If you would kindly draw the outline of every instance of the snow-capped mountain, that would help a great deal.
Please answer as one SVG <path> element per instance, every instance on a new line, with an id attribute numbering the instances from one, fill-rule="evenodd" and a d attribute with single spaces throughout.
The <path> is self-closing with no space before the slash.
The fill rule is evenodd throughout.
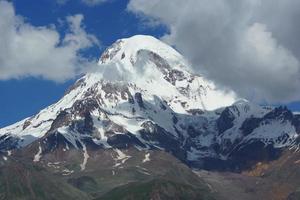
<path id="1" fill-rule="evenodd" d="M 84 170 L 89 158 L 89 149 L 113 149 L 117 154 L 121 164 L 132 156 L 122 153 L 123 149 L 134 148 L 144 152 L 155 149 L 167 151 L 191 166 L 197 168 L 212 168 L 215 162 L 221 163 L 218 167 L 231 168 L 242 167 L 249 164 L 249 161 L 256 161 L 275 158 L 284 147 L 298 149 L 298 135 L 300 131 L 300 116 L 294 114 L 284 107 L 274 108 L 257 106 L 245 100 L 238 100 L 233 92 L 224 91 L 216 87 L 214 83 L 197 74 L 192 73 L 188 63 L 175 49 L 150 36 L 137 35 L 130 38 L 118 40 L 103 53 L 96 68 L 82 77 L 69 89 L 61 100 L 41 111 L 36 115 L 4 128 L 0 129 L 0 150 L 5 151 L 21 148 L 33 148 L 33 161 L 38 162 L 46 155 L 58 149 L 66 153 L 69 149 L 78 149 L 83 151 L 83 161 L 80 168 Z"/>

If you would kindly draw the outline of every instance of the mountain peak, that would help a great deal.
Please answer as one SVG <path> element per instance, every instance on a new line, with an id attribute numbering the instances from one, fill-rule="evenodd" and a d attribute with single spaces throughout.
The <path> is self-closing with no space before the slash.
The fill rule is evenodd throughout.
<path id="1" fill-rule="evenodd" d="M 171 107 L 177 112 L 184 113 L 188 110 L 192 109 L 211 110 L 230 105 L 234 102 L 236 98 L 234 92 L 225 92 L 217 88 L 213 82 L 198 74 L 194 73 L 189 64 L 180 53 L 170 46 L 159 40 L 151 36 L 143 35 L 137 35 L 129 38 L 119 39 L 104 51 L 99 60 L 97 72 L 92 74 L 87 75 L 87 79 L 91 79 L 95 80 L 101 78 L 111 82 L 121 82 L 134 84 L 148 95 L 161 97 L 168 102 L 170 102 Z"/>
<path id="2" fill-rule="evenodd" d="M 142 50 L 150 51 L 161 56 L 170 61 L 179 60 L 177 59 L 183 60 L 183 57 L 174 49 L 168 45 L 156 38 L 152 36 L 146 35 L 136 35 L 128 38 L 119 39 L 109 47 L 106 50 L 102 55 L 99 61 L 99 64 L 106 64 L 112 61 L 122 61 L 124 64 L 127 60 L 128 65 L 129 64 L 135 61 L 137 53 Z"/>

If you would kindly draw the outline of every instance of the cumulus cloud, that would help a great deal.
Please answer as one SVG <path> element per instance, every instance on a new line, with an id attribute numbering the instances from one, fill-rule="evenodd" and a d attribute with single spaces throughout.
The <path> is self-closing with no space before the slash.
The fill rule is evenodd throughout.
<path id="1" fill-rule="evenodd" d="M 82 51 L 95 45 L 99 45 L 99 42 L 96 37 L 86 32 L 82 24 L 83 19 L 83 15 L 68 16 L 66 20 L 69 28 L 63 39 L 53 25 L 38 27 L 32 25 L 28 23 L 20 16 L 16 15 L 13 4 L 5 1 L 0 1 L 0 80 L 4 80 L 14 78 L 19 78 L 32 76 L 57 81 L 64 81 L 71 78 L 79 74 L 84 70 L 94 64 L 94 61 L 89 60 L 80 55 Z"/>
<path id="2" fill-rule="evenodd" d="M 213 80 L 221 87 L 231 88 L 242 97 L 260 102 L 265 101 L 273 103 L 284 102 L 299 100 L 300 94 L 300 66 L 299 62 L 300 54 L 300 28 L 298 20 L 300 16 L 300 0 L 246 0 L 242 1 L 238 0 L 175 0 L 169 1 L 151 0 L 131 0 L 128 5 L 128 10 L 135 13 L 143 19 L 147 18 L 152 22 L 163 24 L 170 30 L 162 39 L 174 46 L 185 55 L 193 65 L 195 70 Z"/>

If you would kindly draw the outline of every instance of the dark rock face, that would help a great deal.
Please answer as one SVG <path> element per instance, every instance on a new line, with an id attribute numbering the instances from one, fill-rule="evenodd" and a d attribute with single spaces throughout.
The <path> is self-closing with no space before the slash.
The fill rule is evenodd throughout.
<path id="1" fill-rule="evenodd" d="M 148 56 L 149 60 L 154 63 L 164 76 L 164 79 L 173 85 L 175 85 L 176 81 L 188 80 L 189 82 L 193 79 L 190 77 L 186 77 L 184 73 L 181 71 L 176 69 L 172 69 L 172 68 L 166 60 L 159 55 L 154 52 L 147 50 L 139 50 L 137 54 L 138 56 L 143 54 L 147 56 Z M 185 92 L 186 88 L 183 88 L 183 92 Z"/>
<path id="2" fill-rule="evenodd" d="M 255 128 L 257 128 L 262 120 L 259 118 L 249 118 L 245 120 L 242 125 L 240 129 L 241 130 L 242 130 L 244 136 L 246 136 L 250 134 Z"/>
<path id="3" fill-rule="evenodd" d="M 181 142 L 177 139 L 171 134 L 169 133 L 164 129 L 156 124 L 155 124 L 150 121 L 142 123 L 142 126 L 144 129 L 140 131 L 140 134 L 143 139 L 152 143 L 154 142 L 158 144 L 160 148 L 164 148 L 167 152 L 171 152 L 174 155 L 179 159 L 181 160 L 185 160 L 186 158 L 186 153 L 181 147 Z M 157 147 L 151 144 L 152 148 L 156 149 Z"/>
<path id="4" fill-rule="evenodd" d="M 230 162 L 226 161 L 225 161 L 218 159 L 207 157 L 208 158 L 203 158 L 196 161 L 189 161 L 188 164 L 189 166 L 200 169 L 215 171 L 231 171 L 232 168 Z"/>
<path id="5" fill-rule="evenodd" d="M 79 133 L 84 134 L 89 134 L 91 135 L 93 133 L 94 129 L 94 125 L 93 120 L 90 113 L 88 112 L 84 114 L 84 119 L 82 120 L 77 121 L 73 121 L 71 125 L 71 128 L 77 130 Z"/>
<path id="6" fill-rule="evenodd" d="M 205 157 L 196 161 L 188 161 L 187 164 L 192 167 L 207 170 L 226 171 L 237 172 L 239 173 L 245 170 L 251 169 L 255 165 L 259 162 L 266 162 L 275 160 L 279 158 L 282 153 L 282 149 L 274 148 L 272 144 L 266 145 L 260 141 L 252 141 L 247 144 L 243 144 L 237 147 L 228 155 L 228 159 L 224 160 L 212 157 Z M 216 152 L 220 152 L 218 147 L 216 147 Z"/>
<path id="7" fill-rule="evenodd" d="M 134 104 L 134 99 L 131 93 L 130 93 L 128 88 L 126 87 L 127 88 L 122 88 L 121 93 L 121 95 L 122 99 L 127 100 L 129 103 Z"/>
<path id="8" fill-rule="evenodd" d="M 202 134 L 202 131 L 194 128 L 193 126 L 188 126 L 187 132 L 190 137 L 193 138 L 194 138 Z"/>
<path id="9" fill-rule="evenodd" d="M 138 53 L 138 55 L 142 54 L 146 54 L 149 58 L 149 60 L 153 62 L 162 73 L 166 76 L 167 76 L 168 72 L 172 69 L 167 61 L 159 55 L 151 51 L 145 50 L 139 50 Z"/>
<path id="10" fill-rule="evenodd" d="M 106 82 L 102 82 L 101 85 L 101 91 L 102 89 L 105 93 L 106 94 L 102 97 L 99 97 L 99 100 L 100 98 L 103 102 L 103 99 L 108 99 L 112 100 L 116 99 L 117 101 L 119 94 L 123 100 L 127 100 L 129 103 L 134 104 L 134 100 L 132 95 L 129 90 L 127 85 L 121 85 L 117 83 Z"/>
<path id="11" fill-rule="evenodd" d="M 121 58 L 122 59 L 126 58 L 125 57 L 125 53 L 123 51 Z"/>
<path id="12" fill-rule="evenodd" d="M 30 120 L 26 120 L 23 125 L 23 128 L 22 129 L 24 130 L 29 126 L 31 125 L 31 121 Z"/>
<path id="13" fill-rule="evenodd" d="M 173 84 L 174 86 L 176 81 L 184 80 L 185 78 L 183 72 L 178 70 L 173 69 L 171 70 L 170 70 L 164 78 L 169 82 Z"/>
<path id="14" fill-rule="evenodd" d="M 47 132 L 52 132 L 59 128 L 60 127 L 64 126 L 69 125 L 71 121 L 71 117 L 70 113 L 69 113 L 66 111 L 61 111 L 57 117 L 53 122 L 49 131 Z"/>
<path id="15" fill-rule="evenodd" d="M 144 106 L 143 97 L 142 99 L 142 94 L 138 92 L 139 93 L 135 93 L 135 97 L 134 95 L 136 101 L 138 104 L 140 108 L 146 108 Z"/>
<path id="16" fill-rule="evenodd" d="M 266 145 L 263 142 L 259 141 L 249 141 L 249 143 L 240 145 L 235 148 L 236 150 L 232 152 L 229 156 L 230 160 L 234 163 L 235 163 L 236 168 L 245 169 L 246 167 L 246 169 L 250 167 L 260 161 L 269 161 L 277 159 L 281 154 L 282 150 L 278 148 L 274 148 L 272 144 Z"/>
<path id="17" fill-rule="evenodd" d="M 18 143 L 20 140 L 16 138 L 12 137 L 8 134 L 6 134 L 1 136 L 0 137 L 0 151 L 4 151 L 16 148 L 18 147 Z"/>
<path id="18" fill-rule="evenodd" d="M 297 134 L 298 133 L 300 133 L 300 115 L 295 115 L 295 117 L 293 119 L 292 124 L 295 126 Z"/>
<path id="19" fill-rule="evenodd" d="M 98 108 L 99 106 L 98 102 L 93 98 L 86 98 L 88 99 L 80 100 L 76 101 L 73 106 L 72 105 L 71 112 L 74 114 L 78 114 L 80 116 L 84 117 L 86 114 L 87 113 Z"/>
<path id="20" fill-rule="evenodd" d="M 160 103 L 160 107 L 162 110 L 166 110 L 168 108 L 163 104 L 165 103 Z"/>
<path id="21" fill-rule="evenodd" d="M 178 118 L 174 115 L 173 114 L 172 120 L 175 125 L 178 123 Z"/>
<path id="22" fill-rule="evenodd" d="M 233 122 L 235 118 L 232 112 L 231 111 L 230 107 L 227 107 L 221 114 L 218 120 L 217 121 L 217 125 L 219 132 L 219 134 L 221 134 L 227 130 L 233 127 Z"/>
<path id="23" fill-rule="evenodd" d="M 123 149 L 131 147 L 135 145 L 143 148 L 147 147 L 133 135 L 131 133 L 127 133 L 125 134 L 115 134 L 108 138 L 107 143 L 114 148 L 118 148 Z"/>
<path id="24" fill-rule="evenodd" d="M 200 115 L 204 114 L 204 111 L 200 109 L 189 109 L 191 110 L 187 110 L 187 112 L 193 115 Z"/>
<path id="25" fill-rule="evenodd" d="M 69 149 L 70 148 L 75 148 L 72 143 L 69 142 L 61 133 L 57 132 L 51 134 L 46 137 L 43 138 L 42 142 L 40 142 L 40 146 L 41 145 L 43 150 L 43 154 L 46 154 L 54 151 L 60 149 L 66 148 L 67 145 Z M 79 147 L 83 148 L 81 146 L 81 145 Z"/>
<path id="26" fill-rule="evenodd" d="M 275 108 L 275 109 L 268 113 L 264 116 L 264 119 L 272 119 L 272 120 L 276 119 L 281 120 L 285 120 L 292 121 L 293 117 L 294 118 L 293 114 L 288 108 L 284 106 L 282 106 Z"/>

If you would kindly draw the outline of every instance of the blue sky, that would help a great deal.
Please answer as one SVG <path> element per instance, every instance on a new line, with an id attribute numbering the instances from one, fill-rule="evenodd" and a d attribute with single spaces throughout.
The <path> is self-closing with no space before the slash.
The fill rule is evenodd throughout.
<path id="1" fill-rule="evenodd" d="M 82 54 L 92 59 L 97 59 L 103 50 L 117 39 L 127 37 L 138 34 L 148 34 L 159 38 L 168 32 L 167 25 L 149 26 L 145 25 L 141 17 L 136 15 L 134 12 L 129 12 L 126 8 L 129 2 L 126 0 L 114 0 L 94 6 L 87 5 L 80 0 L 71 0 L 67 1 L 63 4 L 53 0 L 39 0 L 38 2 L 33 0 L 14 0 L 13 4 L 16 14 L 23 17 L 25 22 L 35 27 L 55 25 L 57 31 L 62 38 L 68 30 L 65 24 L 63 23 L 66 17 L 78 14 L 84 15 L 83 25 L 86 32 L 95 36 L 100 42 L 100 46 L 94 46 L 88 49 L 84 49 Z M 36 77 L 28 77 L 26 78 L 11 78 L 0 80 L 0 91 L 1 95 L 0 102 L 0 127 L 6 126 L 24 118 L 33 115 L 41 109 L 57 101 L 64 93 L 67 88 L 77 79 L 73 78 L 58 82 Z M 300 110 L 300 105 L 294 99 L 290 101 L 297 103 L 287 103 L 292 110 Z M 152 13 L 148 10 L 138 10 L 147 13 Z M 166 16 L 156 16 L 154 11 L 154 17 L 162 18 Z M 135 9 L 147 9 L 143 7 Z"/>

